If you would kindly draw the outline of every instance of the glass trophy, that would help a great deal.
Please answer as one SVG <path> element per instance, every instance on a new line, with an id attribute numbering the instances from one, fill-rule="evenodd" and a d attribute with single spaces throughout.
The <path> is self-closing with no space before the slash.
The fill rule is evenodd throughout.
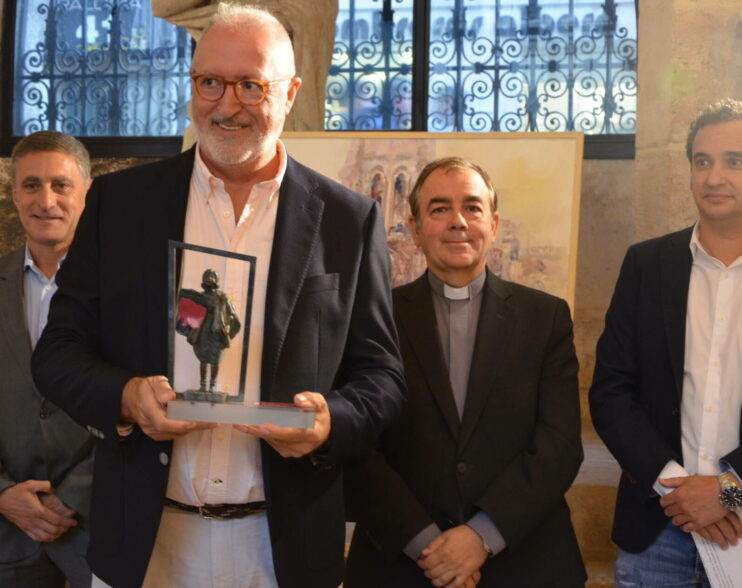
<path id="1" fill-rule="evenodd" d="M 247 367 L 255 276 L 256 257 L 174 241 L 169 241 L 169 358 L 168 377 L 178 399 L 168 403 L 167 415 L 170 419 L 252 425 L 273 424 L 284 427 L 313 428 L 315 411 L 288 404 L 259 402 L 259 390 L 248 390 Z"/>

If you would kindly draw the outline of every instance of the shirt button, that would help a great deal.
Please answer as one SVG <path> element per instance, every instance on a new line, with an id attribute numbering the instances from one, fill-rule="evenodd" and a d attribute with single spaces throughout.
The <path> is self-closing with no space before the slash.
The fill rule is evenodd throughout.
<path id="1" fill-rule="evenodd" d="M 43 419 L 41 420 L 47 419 L 50 415 L 49 411 L 45 410 L 47 409 L 42 409 L 39 414 L 40 419 Z"/>
<path id="2" fill-rule="evenodd" d="M 712 406 L 708 406 L 705 408 L 706 412 L 710 413 L 714 411 L 714 408 Z"/>
<path id="3" fill-rule="evenodd" d="M 715 360 L 713 361 L 712 362 L 712 366 L 715 367 L 719 367 L 719 361 Z"/>
<path id="4" fill-rule="evenodd" d="M 229 218 L 231 216 L 231 212 L 229 211 L 225 211 L 223 214 L 223 215 L 225 218 Z"/>
<path id="5" fill-rule="evenodd" d="M 466 473 L 467 469 L 467 465 L 463 462 L 459 462 L 456 467 L 458 473 L 462 474 Z"/>
<path id="6" fill-rule="evenodd" d="M 168 455 L 164 452 L 160 452 L 159 456 L 159 460 L 162 465 L 168 465 L 169 461 L 169 459 Z"/>
<path id="7" fill-rule="evenodd" d="M 223 480 L 216 478 L 212 480 L 213 485 L 214 484 L 219 484 L 223 483 Z"/>
<path id="8" fill-rule="evenodd" d="M 45 291 L 50 291 L 51 289 L 51 285 L 46 285 L 44 288 Z"/>
<path id="9" fill-rule="evenodd" d="M 720 316 L 719 318 L 718 316 L 718 321 L 719 323 L 723 323 L 725 321 L 725 317 L 724 316 Z"/>

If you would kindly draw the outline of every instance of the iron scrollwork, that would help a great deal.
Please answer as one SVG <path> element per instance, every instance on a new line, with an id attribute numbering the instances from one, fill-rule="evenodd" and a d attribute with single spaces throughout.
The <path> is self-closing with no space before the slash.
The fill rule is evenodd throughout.
<path id="1" fill-rule="evenodd" d="M 597 2 L 566 0 L 561 3 L 526 0 L 519 2 L 495 0 L 438 0 L 431 13 L 431 43 L 429 53 L 429 131 L 580 131 L 592 134 L 633 133 L 636 126 L 636 70 L 637 52 L 633 3 L 614 1 Z M 620 18 L 631 23 L 623 27 Z"/>
<path id="2" fill-rule="evenodd" d="M 13 124 L 13 133 L 22 136 L 41 129 L 55 129 L 79 136 L 176 136 L 182 134 L 187 122 L 186 106 L 190 96 L 190 39 L 186 31 L 152 17 L 148 3 L 136 0 L 29 0 L 18 3 Z"/>
<path id="3" fill-rule="evenodd" d="M 325 128 L 329 130 L 372 130 L 383 129 L 402 130 L 411 128 L 412 70 L 412 0 L 367 0 L 363 2 L 341 1 L 332 62 L 327 81 Z"/>
<path id="4" fill-rule="evenodd" d="M 635 7 L 633 2 L 569 0 L 546 2 L 542 0 L 430 0 L 427 97 L 415 96 L 428 102 L 427 130 L 436 131 L 580 131 L 592 134 L 634 133 L 636 128 L 637 60 Z M 411 22 L 400 16 L 393 20 L 390 0 L 347 0 L 347 7 L 341 3 L 334 58 L 327 87 L 326 129 L 387 129 L 410 128 L 409 105 L 401 116 L 391 117 L 387 113 L 401 113 L 400 103 L 409 104 L 411 91 Z M 390 101 L 396 79 L 401 91 Z M 374 9 L 359 9 L 377 3 Z M 364 35 L 372 27 L 373 35 Z"/>

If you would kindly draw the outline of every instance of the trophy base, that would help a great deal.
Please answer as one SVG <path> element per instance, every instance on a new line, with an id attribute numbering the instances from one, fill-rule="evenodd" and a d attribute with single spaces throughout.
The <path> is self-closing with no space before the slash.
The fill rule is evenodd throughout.
<path id="1" fill-rule="evenodd" d="M 314 425 L 315 410 L 301 408 L 288 404 L 261 403 L 243 404 L 235 402 L 209 401 L 197 401 L 188 399 L 168 401 L 167 410 L 167 415 L 169 419 L 230 424 L 256 425 L 272 424 L 277 426 L 307 429 L 312 429 Z"/>
<path id="2" fill-rule="evenodd" d="M 182 395 L 184 400 L 202 402 L 220 403 L 226 401 L 228 397 L 227 393 L 212 392 L 208 392 L 201 390 L 190 389 L 185 391 Z"/>

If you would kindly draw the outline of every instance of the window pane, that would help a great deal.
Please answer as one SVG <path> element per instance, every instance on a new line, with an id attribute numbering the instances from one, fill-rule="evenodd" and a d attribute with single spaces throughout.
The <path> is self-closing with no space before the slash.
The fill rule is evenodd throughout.
<path id="1" fill-rule="evenodd" d="M 398 130 L 411 128 L 412 47 L 412 26 L 413 0 L 340 0 L 332 64 L 327 80 L 325 129 L 330 130 L 370 130 L 385 129 Z"/>
<path id="2" fill-rule="evenodd" d="M 432 0 L 429 61 L 428 131 L 578 131 L 597 134 L 634 133 L 636 125 L 636 24 L 634 2 L 562 0 L 532 0 L 510 1 L 488 0 Z"/>
<path id="3" fill-rule="evenodd" d="M 189 72 L 191 56 L 191 43 L 187 32 L 152 16 L 148 0 L 21 0 L 17 5 L 14 75 L 13 135 L 24 135 L 43 129 L 55 129 L 79 136 L 180 136 L 187 122 L 186 106 L 190 96 Z"/>

